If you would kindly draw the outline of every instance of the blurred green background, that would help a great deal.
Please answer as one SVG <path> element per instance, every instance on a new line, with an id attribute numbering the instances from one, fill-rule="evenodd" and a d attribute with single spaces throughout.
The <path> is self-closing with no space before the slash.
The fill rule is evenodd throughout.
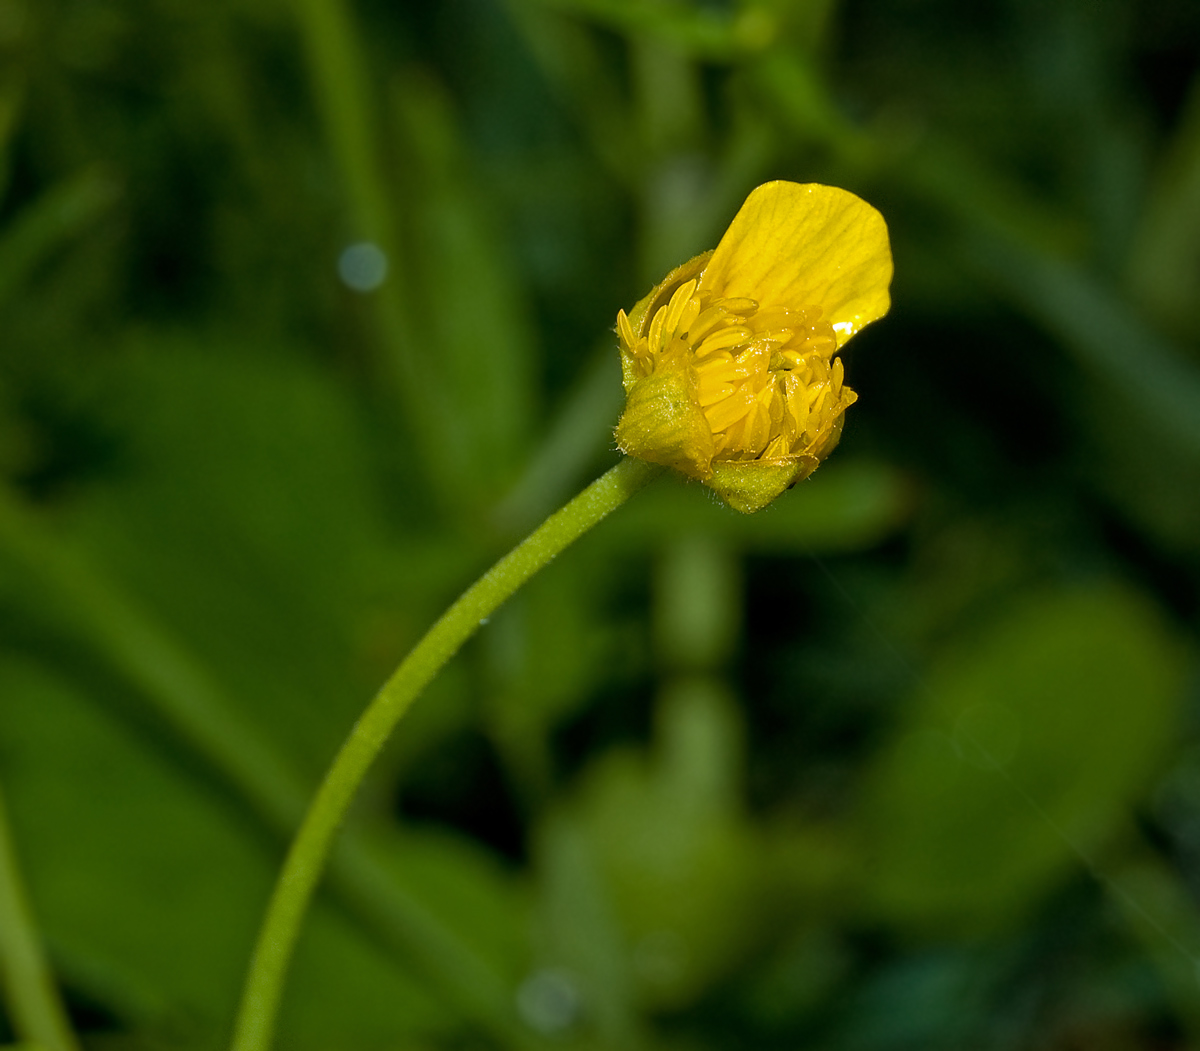
<path id="1" fill-rule="evenodd" d="M 1193 0 L 456 0 L 424 4 L 358 0 L 0 0 L 0 780 L 21 865 L 53 965 L 88 1050 L 221 1047 L 272 876 L 313 784 L 372 692 L 446 603 L 539 519 L 616 460 L 610 433 L 621 404 L 613 321 L 673 265 L 714 244 L 749 189 L 771 178 L 841 184 L 882 209 L 897 259 L 893 312 L 847 348 L 847 378 L 859 393 L 840 448 L 813 478 L 752 519 L 718 507 L 705 488 L 662 480 L 560 558 L 470 642 L 405 721 L 356 806 L 290 982 L 278 1046 L 298 1051 L 478 1049 L 1099 1050 L 1200 1048 L 1200 690 L 1200 6 Z M 0 1044 L 17 1038 L 0 1010 Z"/>

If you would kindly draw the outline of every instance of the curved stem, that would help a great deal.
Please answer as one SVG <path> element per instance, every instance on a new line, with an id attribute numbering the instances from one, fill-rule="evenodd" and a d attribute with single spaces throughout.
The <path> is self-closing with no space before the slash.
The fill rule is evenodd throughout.
<path id="1" fill-rule="evenodd" d="M 329 854 L 334 835 L 367 771 L 400 718 L 431 679 L 491 613 L 535 573 L 596 523 L 663 472 L 661 467 L 627 457 L 553 515 L 464 592 L 412 650 L 368 706 L 340 750 L 316 794 L 287 855 L 258 936 L 234 1032 L 232 1051 L 264 1051 L 270 1044 L 287 971 L 307 909 Z"/>
<path id="2" fill-rule="evenodd" d="M 49 1051 L 78 1051 L 78 1045 L 48 967 L 20 875 L 9 829 L 3 797 L 0 793 L 0 975 L 13 1025 L 18 1036 Z"/>

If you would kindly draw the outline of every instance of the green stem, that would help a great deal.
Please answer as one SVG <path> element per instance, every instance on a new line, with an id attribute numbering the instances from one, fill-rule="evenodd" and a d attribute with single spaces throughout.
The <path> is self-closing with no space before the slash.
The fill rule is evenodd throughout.
<path id="1" fill-rule="evenodd" d="M 78 1046 L 53 981 L 41 947 L 30 906 L 18 870 L 2 794 L 0 794 L 0 971 L 11 1019 L 18 1037 L 47 1051 L 78 1051 Z"/>
<path id="2" fill-rule="evenodd" d="M 663 467 L 625 458 L 552 516 L 463 593 L 413 649 L 367 707 L 340 750 L 316 794 L 287 855 L 258 936 L 234 1032 L 232 1051 L 266 1051 L 270 1044 L 287 971 L 307 909 L 329 855 L 333 838 L 365 774 L 402 715 L 434 676 L 491 613 L 531 577 L 571 543 L 664 471 Z"/>

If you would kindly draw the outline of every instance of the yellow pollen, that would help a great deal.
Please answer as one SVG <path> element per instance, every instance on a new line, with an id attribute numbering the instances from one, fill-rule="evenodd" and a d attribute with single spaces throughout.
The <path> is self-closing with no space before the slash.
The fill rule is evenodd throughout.
<path id="1" fill-rule="evenodd" d="M 690 390 L 713 434 L 714 460 L 779 460 L 804 454 L 816 441 L 831 433 L 852 393 L 843 398 L 843 371 L 834 330 L 817 305 L 794 309 L 763 306 L 749 298 L 720 298 L 698 288 L 694 278 L 680 285 L 637 333 L 622 310 L 617 316 L 618 337 L 643 377 L 666 365 L 686 368 Z"/>

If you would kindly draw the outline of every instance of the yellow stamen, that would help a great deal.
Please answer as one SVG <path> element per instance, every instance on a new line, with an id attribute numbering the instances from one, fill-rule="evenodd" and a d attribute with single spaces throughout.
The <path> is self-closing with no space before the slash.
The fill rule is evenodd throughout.
<path id="1" fill-rule="evenodd" d="M 692 278 L 675 289 L 667 303 L 655 311 L 644 337 L 639 339 L 623 310 L 617 316 L 618 335 L 644 376 L 656 371 L 669 351 L 673 362 L 681 352 L 691 378 L 691 389 L 712 434 L 716 459 L 775 459 L 796 456 L 832 422 L 833 406 L 841 401 L 843 369 L 840 360 L 830 361 L 838 345 L 832 328 L 816 306 L 760 309 L 757 301 L 745 297 L 713 300 L 709 293 L 697 293 L 697 280 Z"/>
<path id="2" fill-rule="evenodd" d="M 673 337 L 679 329 L 681 320 L 685 312 L 692 304 L 692 296 L 697 282 L 693 279 L 681 286 L 673 295 L 666 309 L 666 318 L 664 328 L 667 334 Z"/>

